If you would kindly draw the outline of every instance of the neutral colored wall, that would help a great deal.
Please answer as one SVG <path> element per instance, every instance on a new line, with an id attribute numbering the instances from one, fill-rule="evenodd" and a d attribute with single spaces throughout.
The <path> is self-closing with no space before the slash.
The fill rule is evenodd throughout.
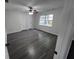
<path id="1" fill-rule="evenodd" d="M 32 16 L 29 15 L 23 12 L 15 10 L 6 10 L 5 12 L 5 16 L 6 30 L 7 34 L 17 32 L 23 30 L 28 29 L 32 27 L 32 22 L 31 24 L 32 20 Z"/>
<path id="2" fill-rule="evenodd" d="M 5 57 L 6 59 L 10 59 L 9 56 L 8 51 L 6 45 L 5 48 Z M 7 34 L 5 30 L 5 44 L 7 44 Z"/>
<path id="3" fill-rule="evenodd" d="M 74 40 L 74 0 L 65 0 L 65 7 L 63 11 L 63 17 L 64 15 L 63 19 L 67 20 L 66 19 L 68 20 L 67 26 L 67 30 L 65 32 L 64 38 L 62 42 L 61 48 L 62 48 L 60 52 L 61 52 L 59 56 L 60 59 L 66 59 L 68 52 L 69 49 L 72 41 L 73 38 Z"/>
<path id="4" fill-rule="evenodd" d="M 10 59 L 9 56 L 7 47 L 5 47 L 5 59 Z"/>
<path id="5" fill-rule="evenodd" d="M 43 12 L 36 15 L 35 15 L 36 17 L 34 18 L 35 22 L 34 22 L 34 27 L 45 31 L 54 34 L 58 35 L 58 40 L 57 40 L 56 49 L 55 49 L 58 53 L 57 55 L 54 56 L 54 59 L 64 59 L 65 56 L 67 55 L 65 53 L 66 53 L 66 49 L 69 46 L 67 45 L 69 42 L 68 41 L 71 40 L 73 35 L 72 35 L 73 33 L 72 33 L 73 31 L 71 29 L 73 29 L 73 22 L 74 20 L 73 20 L 74 19 L 73 17 L 74 17 L 74 14 L 73 14 L 73 8 L 72 7 L 73 7 L 73 2 L 72 2 L 73 0 L 65 0 L 65 5 L 64 5 L 64 8 L 60 8 L 56 10 L 53 10 L 53 11 L 47 11 L 47 12 Z M 44 14 L 51 14 L 51 13 L 54 14 L 54 21 L 53 21 L 53 26 L 52 27 L 41 26 L 41 25 L 38 25 L 39 22 L 39 17 L 40 15 L 44 15 Z M 71 38 L 71 39 L 68 38 Z M 61 53 L 63 53 L 61 54 Z M 62 55 L 62 54 L 64 54 Z M 72 31 L 72 32 L 71 32 Z M 65 55 L 65 56 L 64 55 Z"/>

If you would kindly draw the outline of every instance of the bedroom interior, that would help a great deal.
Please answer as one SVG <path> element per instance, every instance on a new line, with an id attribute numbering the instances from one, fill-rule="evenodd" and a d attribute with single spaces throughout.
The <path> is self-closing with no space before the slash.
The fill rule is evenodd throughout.
<path id="1" fill-rule="evenodd" d="M 5 0 L 5 22 L 6 38 L 6 44 L 5 42 L 6 49 L 6 53 L 5 51 L 6 55 L 6 59 L 74 59 L 74 49 L 73 51 L 74 47 L 74 42 L 73 44 L 74 40 L 74 0 Z"/>

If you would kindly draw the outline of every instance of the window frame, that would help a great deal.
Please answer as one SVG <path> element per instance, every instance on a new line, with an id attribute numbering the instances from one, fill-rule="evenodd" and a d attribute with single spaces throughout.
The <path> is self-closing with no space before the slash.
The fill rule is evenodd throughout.
<path id="1" fill-rule="evenodd" d="M 48 27 L 52 27 L 53 26 L 53 17 L 55 16 L 53 14 L 43 15 L 40 16 L 39 25 L 42 25 L 42 26 L 48 26 Z M 50 18 L 50 15 L 53 15 L 51 16 L 52 17 L 51 20 L 48 19 Z M 44 21 L 41 17 L 45 17 Z M 52 21 L 50 24 L 49 21 Z M 43 24 L 41 24 L 43 22 Z M 50 25 L 51 24 L 51 25 Z"/>

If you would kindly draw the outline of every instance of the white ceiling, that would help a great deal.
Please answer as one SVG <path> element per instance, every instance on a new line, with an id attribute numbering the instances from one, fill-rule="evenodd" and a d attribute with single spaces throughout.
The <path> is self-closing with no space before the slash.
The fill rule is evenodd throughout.
<path id="1" fill-rule="evenodd" d="M 64 0 L 9 0 L 9 3 L 11 3 L 24 6 L 27 7 L 27 6 L 31 6 L 35 9 L 41 11 L 47 10 L 50 9 L 60 8 L 63 7 L 64 3 Z"/>

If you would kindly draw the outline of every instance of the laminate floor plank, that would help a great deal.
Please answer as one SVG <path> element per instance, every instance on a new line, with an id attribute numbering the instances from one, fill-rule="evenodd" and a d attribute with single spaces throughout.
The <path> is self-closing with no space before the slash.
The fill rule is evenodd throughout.
<path id="1" fill-rule="evenodd" d="M 26 30 L 28 31 L 24 30 L 26 31 L 16 32 L 18 33 L 13 33 L 8 35 L 8 41 L 6 42 L 10 43 L 10 47 L 9 45 L 8 48 L 10 59 L 52 59 L 54 54 L 55 47 L 57 39 L 57 36 L 52 34 L 46 33 L 42 31 L 36 30 Z"/>

